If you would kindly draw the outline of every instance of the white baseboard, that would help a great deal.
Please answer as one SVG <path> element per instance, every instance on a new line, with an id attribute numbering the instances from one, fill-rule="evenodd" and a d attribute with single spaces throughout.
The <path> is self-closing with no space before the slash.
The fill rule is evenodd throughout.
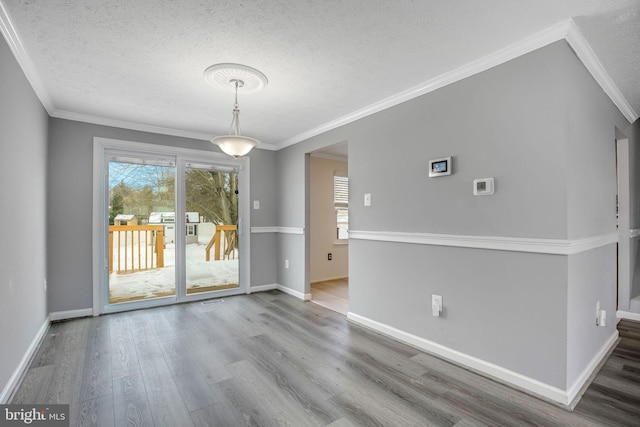
<path id="1" fill-rule="evenodd" d="M 75 318 L 93 316 L 93 308 L 88 308 L 86 309 L 81 309 L 64 311 L 54 312 L 49 313 L 49 319 L 52 321 L 63 320 Z"/>
<path id="2" fill-rule="evenodd" d="M 592 376 L 599 368 L 604 359 L 608 356 L 618 342 L 619 334 L 616 328 L 614 334 L 608 339 L 579 376 L 571 387 L 570 386 L 567 392 L 569 404 L 572 410 L 578 400 L 575 398 L 580 397 L 580 393 L 585 391 L 585 386 L 589 384 L 592 379 Z"/>
<path id="3" fill-rule="evenodd" d="M 276 289 L 278 285 L 274 283 L 274 284 L 261 285 L 257 286 L 252 286 L 247 290 L 247 294 L 252 294 L 252 293 L 268 291 Z"/>
<path id="4" fill-rule="evenodd" d="M 17 367 L 2 391 L 0 395 L 0 404 L 6 404 L 18 385 L 30 362 L 45 336 L 49 328 L 50 323 L 48 319 L 47 319 L 40 328 L 31 343 Z"/>
<path id="5" fill-rule="evenodd" d="M 278 283 L 276 289 L 293 296 L 304 301 L 310 301 L 311 299 L 311 294 L 306 294 L 292 289 L 279 284 Z"/>
<path id="6" fill-rule="evenodd" d="M 636 321 L 640 321 L 640 313 L 636 313 L 618 310 L 616 313 L 617 318 L 622 319 L 632 320 Z"/>
<path id="7" fill-rule="evenodd" d="M 439 344 L 356 314 L 350 311 L 346 317 L 353 322 L 369 328 L 419 349 L 431 353 L 476 372 L 490 377 L 506 384 L 544 399 L 568 407 L 572 402 L 588 379 L 593 371 L 607 354 L 611 347 L 617 340 L 617 333 L 609 339 L 570 389 L 566 391 L 494 364 L 457 351 Z"/>

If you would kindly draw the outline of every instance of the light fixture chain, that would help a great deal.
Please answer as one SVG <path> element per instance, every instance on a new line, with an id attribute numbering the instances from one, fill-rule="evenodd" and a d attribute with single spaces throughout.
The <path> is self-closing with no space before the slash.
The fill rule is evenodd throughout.
<path id="1" fill-rule="evenodd" d="M 235 82 L 235 109 L 237 109 L 239 108 L 238 101 L 238 92 L 239 82 L 237 79 Z"/>

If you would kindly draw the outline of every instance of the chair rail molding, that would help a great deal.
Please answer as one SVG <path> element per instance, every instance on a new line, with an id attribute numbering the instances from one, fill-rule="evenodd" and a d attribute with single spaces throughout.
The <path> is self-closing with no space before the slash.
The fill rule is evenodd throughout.
<path id="1" fill-rule="evenodd" d="M 349 240 L 366 240 L 401 243 L 481 249 L 561 255 L 572 255 L 618 242 L 618 233 L 612 233 L 596 236 L 572 240 L 564 239 L 552 239 L 488 236 L 479 236 L 421 233 L 410 233 L 404 232 L 349 230 Z"/>
<path id="2" fill-rule="evenodd" d="M 250 231 L 252 234 L 275 233 L 284 234 L 288 234 L 305 235 L 305 230 L 301 227 L 292 227 L 272 226 L 267 227 L 251 227 Z"/>

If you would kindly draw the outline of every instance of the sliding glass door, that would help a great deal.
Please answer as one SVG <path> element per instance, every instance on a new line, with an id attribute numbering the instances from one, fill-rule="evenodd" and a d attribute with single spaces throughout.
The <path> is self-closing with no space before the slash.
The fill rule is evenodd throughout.
<path id="1" fill-rule="evenodd" d="M 186 293 L 191 294 L 239 288 L 239 247 L 237 226 L 238 222 L 238 173 L 234 168 L 219 165 L 187 162 L 184 169 L 185 194 L 186 244 L 185 248 L 186 270 Z"/>
<path id="2" fill-rule="evenodd" d="M 109 265 L 108 286 L 109 304 L 113 304 L 141 300 L 172 296 L 176 295 L 175 240 L 175 189 L 176 173 L 175 164 L 171 159 L 152 158 L 140 156 L 136 157 L 111 156 L 108 163 L 108 246 Z"/>
<path id="3" fill-rule="evenodd" d="M 240 195 L 241 188 L 249 188 L 242 172 L 248 168 L 248 159 L 240 161 L 211 153 L 171 148 L 148 150 L 132 151 L 116 141 L 102 139 L 96 148 L 102 150 L 103 176 L 94 178 L 102 182 L 94 185 L 94 191 L 102 192 L 97 199 L 102 213 L 94 216 L 102 233 L 94 237 L 99 243 L 100 252 L 94 260 L 103 272 L 95 276 L 100 282 L 101 303 L 94 300 L 94 312 L 110 312 L 241 293 L 247 290 L 248 263 L 242 259 L 249 240 L 242 240 L 246 233 L 241 227 L 243 216 L 248 216 L 247 210 Z M 145 144 L 132 144 L 141 148 L 150 148 Z"/>

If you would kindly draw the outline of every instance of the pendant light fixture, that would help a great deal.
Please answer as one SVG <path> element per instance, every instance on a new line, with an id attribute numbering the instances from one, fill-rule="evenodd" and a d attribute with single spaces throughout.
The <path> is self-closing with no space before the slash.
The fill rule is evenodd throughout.
<path id="1" fill-rule="evenodd" d="M 256 69 L 240 64 L 223 63 L 210 66 L 205 71 L 204 75 L 207 82 L 220 89 L 227 91 L 232 90 L 235 94 L 235 101 L 233 111 L 233 116 L 228 135 L 217 136 L 211 139 L 212 143 L 218 145 L 223 152 L 235 158 L 248 154 L 259 142 L 257 139 L 241 135 L 240 128 L 239 115 L 238 92 L 248 93 L 255 92 L 263 88 L 267 85 L 268 81 L 265 75 Z"/>

